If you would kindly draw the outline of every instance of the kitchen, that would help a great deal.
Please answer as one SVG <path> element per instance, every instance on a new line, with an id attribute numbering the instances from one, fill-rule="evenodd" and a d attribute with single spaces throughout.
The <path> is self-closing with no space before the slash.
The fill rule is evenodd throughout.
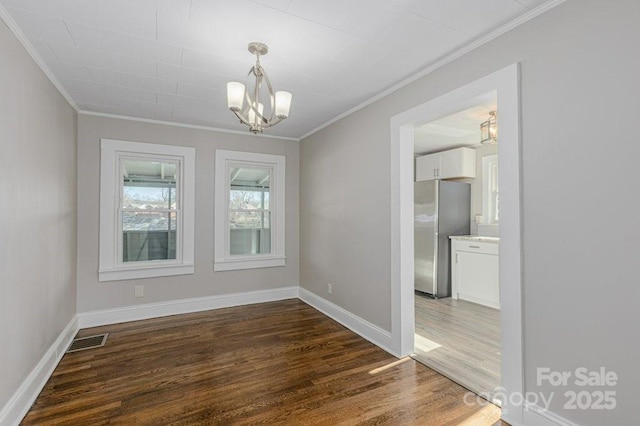
<path id="1" fill-rule="evenodd" d="M 495 93 L 490 93 L 476 106 L 416 127 L 414 136 L 415 176 L 414 199 L 415 343 L 414 358 L 478 394 L 488 396 L 489 400 L 499 405 L 500 401 L 492 396 L 500 385 L 500 358 L 499 241 L 499 220 L 497 102 Z"/>

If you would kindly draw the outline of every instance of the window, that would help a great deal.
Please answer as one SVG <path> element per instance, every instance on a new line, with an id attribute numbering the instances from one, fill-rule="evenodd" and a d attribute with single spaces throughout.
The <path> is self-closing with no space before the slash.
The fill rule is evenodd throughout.
<path id="1" fill-rule="evenodd" d="M 490 155 L 482 158 L 483 193 L 483 214 L 486 224 L 498 224 L 499 220 L 499 198 L 498 175 L 498 155 Z"/>
<path id="2" fill-rule="evenodd" d="M 285 220 L 285 156 L 220 150 L 216 150 L 215 195 L 215 271 L 281 266 L 285 266 L 284 234 Z"/>
<path id="3" fill-rule="evenodd" d="M 266 168 L 257 168 L 236 166 L 230 169 L 229 221 L 230 255 L 251 255 L 271 253 L 271 234 L 270 223 L 271 211 L 269 206 L 270 190 L 269 186 L 270 182 L 271 170 Z"/>
<path id="4" fill-rule="evenodd" d="M 175 275 L 193 273 L 195 149 L 191 148 L 103 139 L 101 143 L 100 245 L 99 281 L 105 281 Z"/>

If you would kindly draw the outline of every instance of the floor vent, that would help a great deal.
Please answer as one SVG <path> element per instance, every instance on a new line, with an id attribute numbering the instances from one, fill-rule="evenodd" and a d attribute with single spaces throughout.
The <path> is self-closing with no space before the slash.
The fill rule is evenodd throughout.
<path id="1" fill-rule="evenodd" d="M 70 353 L 84 350 L 91 349 L 104 346 L 107 340 L 108 333 L 103 334 L 74 339 L 66 353 Z"/>

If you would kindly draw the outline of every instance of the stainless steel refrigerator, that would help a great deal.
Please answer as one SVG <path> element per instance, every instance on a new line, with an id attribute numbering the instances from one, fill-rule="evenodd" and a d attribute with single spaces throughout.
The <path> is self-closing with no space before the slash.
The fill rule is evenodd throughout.
<path id="1" fill-rule="evenodd" d="M 414 195 L 414 248 L 415 290 L 425 293 L 435 298 L 451 297 L 450 235 L 468 235 L 470 231 L 470 184 L 466 183 L 436 180 L 415 182 Z"/>

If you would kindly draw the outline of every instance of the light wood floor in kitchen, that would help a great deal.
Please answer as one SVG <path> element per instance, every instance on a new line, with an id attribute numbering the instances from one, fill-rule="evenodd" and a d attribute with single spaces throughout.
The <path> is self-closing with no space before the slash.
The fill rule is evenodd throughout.
<path id="1" fill-rule="evenodd" d="M 415 296 L 416 341 L 414 358 L 476 393 L 492 394 L 495 389 L 500 386 L 500 332 L 499 325 L 500 311 L 474 303 L 446 298 L 434 300 L 416 291 Z"/>
<path id="2" fill-rule="evenodd" d="M 470 426 L 500 424 L 500 409 L 491 404 L 465 400 L 466 389 L 410 358 L 399 360 L 297 299 L 181 315 L 81 330 L 80 336 L 109 332 L 108 342 L 103 347 L 65 355 L 24 420 L 22 424 L 131 425 L 203 424 L 370 425 L 465 425 Z"/>

